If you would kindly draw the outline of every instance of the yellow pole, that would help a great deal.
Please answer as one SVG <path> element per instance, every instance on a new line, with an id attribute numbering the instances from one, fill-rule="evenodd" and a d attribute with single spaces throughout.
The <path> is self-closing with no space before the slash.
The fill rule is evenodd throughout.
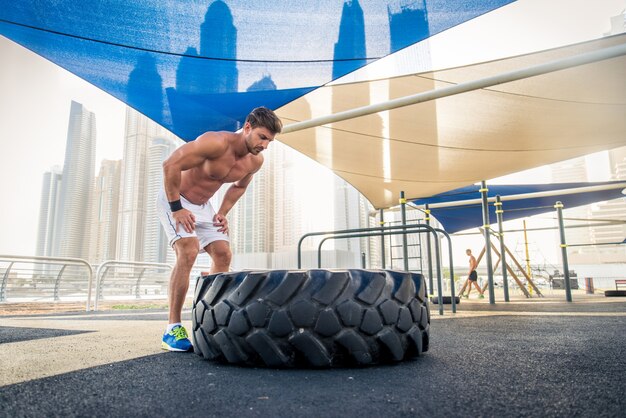
<path id="1" fill-rule="evenodd" d="M 527 235 L 526 220 L 523 220 L 524 242 L 525 246 L 526 264 L 526 268 L 528 276 L 528 277 L 532 277 L 531 274 L 530 260 Z M 531 296 L 532 296 L 532 292 L 533 290 L 531 285 L 529 281 L 528 285 L 528 289 Z"/>

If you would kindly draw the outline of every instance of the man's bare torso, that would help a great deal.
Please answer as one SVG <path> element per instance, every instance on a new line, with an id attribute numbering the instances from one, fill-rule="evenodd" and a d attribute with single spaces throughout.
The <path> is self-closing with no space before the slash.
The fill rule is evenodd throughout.
<path id="1" fill-rule="evenodd" d="M 477 263 L 476 258 L 472 255 L 470 255 L 469 262 L 469 266 L 470 272 L 476 269 L 477 265 Z"/>
<path id="2" fill-rule="evenodd" d="M 258 170 L 263 161 L 262 156 L 249 154 L 237 159 L 232 142 L 234 138 L 234 134 L 226 132 L 215 133 L 223 137 L 228 144 L 224 153 L 216 158 L 210 159 L 205 159 L 201 165 L 186 170 L 181 173 L 181 179 L 180 192 L 186 199 L 195 204 L 203 204 L 207 202 L 224 183 L 232 183 L 243 179 L 245 176 Z"/>

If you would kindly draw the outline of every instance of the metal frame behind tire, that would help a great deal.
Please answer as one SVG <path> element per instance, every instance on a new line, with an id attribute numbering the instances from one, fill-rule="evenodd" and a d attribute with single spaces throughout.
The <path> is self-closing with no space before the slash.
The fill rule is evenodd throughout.
<path id="1" fill-rule="evenodd" d="M 427 351 L 429 346 L 430 313 L 425 282 L 422 274 L 384 270 L 322 270 L 296 271 L 273 270 L 233 272 L 200 277 L 197 281 L 192 312 L 194 351 L 205 359 L 243 365 L 277 367 L 326 367 L 363 365 L 396 362 L 418 356 Z"/>

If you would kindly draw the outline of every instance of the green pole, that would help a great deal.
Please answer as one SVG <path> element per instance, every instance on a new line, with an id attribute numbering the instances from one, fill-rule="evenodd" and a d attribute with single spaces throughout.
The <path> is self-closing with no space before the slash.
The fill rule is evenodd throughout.
<path id="1" fill-rule="evenodd" d="M 554 207 L 556 208 L 559 225 L 560 239 L 560 244 L 563 264 L 565 285 L 566 295 L 566 299 L 568 302 L 572 302 L 571 288 L 570 283 L 569 271 L 567 249 L 564 226 L 563 217 L 562 213 L 563 205 L 560 201 L 557 201 Z"/>
<path id="2" fill-rule="evenodd" d="M 406 229 L 402 235 L 403 248 L 404 270 L 409 272 L 408 253 L 408 247 L 406 231 Z M 406 226 L 406 200 L 404 191 L 401 191 L 400 194 L 401 214 L 402 222 L 402 226 Z"/>
<path id="3" fill-rule="evenodd" d="M 508 279 L 506 265 L 506 255 L 504 239 L 503 224 L 503 213 L 501 197 L 497 194 L 495 204 L 499 231 L 500 241 L 501 264 L 503 280 L 504 296 L 505 303 L 510 301 L 509 294 L 508 283 Z"/>
<path id="4" fill-rule="evenodd" d="M 427 249 L 428 265 L 428 269 L 429 287 L 430 295 L 433 295 L 433 277 L 432 260 L 432 256 L 431 239 L 430 234 L 427 234 Z M 425 220 L 427 225 L 430 226 L 430 214 L 431 212 L 428 204 L 425 204 L 425 209 L 424 211 L 426 215 Z"/>
<path id="5" fill-rule="evenodd" d="M 487 186 L 485 181 L 481 181 L 481 187 L 480 191 L 482 198 L 483 226 L 485 242 L 485 251 L 488 275 L 489 297 L 490 304 L 495 304 L 495 298 L 493 278 L 493 270 L 491 252 L 490 229 L 489 218 Z"/>
<path id="6" fill-rule="evenodd" d="M 385 244 L 385 239 L 384 235 L 381 235 L 381 253 L 382 269 L 386 269 L 386 263 Z M 381 231 L 384 231 L 384 209 L 380 209 L 379 211 L 380 215 L 380 221 Z"/>

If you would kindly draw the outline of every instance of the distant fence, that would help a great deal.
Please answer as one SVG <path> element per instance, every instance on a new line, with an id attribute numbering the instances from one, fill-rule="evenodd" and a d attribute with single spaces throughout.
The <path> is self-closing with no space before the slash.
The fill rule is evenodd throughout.
<path id="1" fill-rule="evenodd" d="M 82 259 L 68 258 L 45 257 L 0 255 L 0 302 L 5 302 L 10 299 L 14 301 L 43 300 L 47 299 L 58 301 L 63 298 L 69 300 L 86 300 L 86 310 L 89 310 L 94 273 L 93 269 L 89 263 Z"/>
<path id="2" fill-rule="evenodd" d="M 626 279 L 626 271 L 621 275 L 617 275 L 610 273 L 612 275 L 579 275 L 576 277 L 571 277 L 571 280 L 577 280 L 579 289 L 585 289 L 585 277 L 591 277 L 593 280 L 594 288 L 598 290 L 606 290 L 615 288 L 615 280 L 622 279 Z M 460 288 L 467 277 L 467 266 L 455 266 L 455 275 L 458 279 L 455 285 Z M 533 274 L 532 279 L 539 288 L 550 288 L 550 279 L 544 275 L 539 275 Z M 480 283 L 486 283 L 487 279 L 487 271 L 485 267 L 479 267 L 477 271 Z M 494 284 L 498 287 L 502 286 L 502 279 L 501 270 L 499 267 L 494 273 Z M 509 288 L 515 289 L 518 285 L 509 277 Z M 525 279 L 516 269 L 516 274 L 518 274 L 521 281 L 525 283 Z M 553 278 L 563 280 L 563 276 L 558 276 Z M 444 286 L 446 284 L 444 280 Z"/>
<path id="3" fill-rule="evenodd" d="M 91 266 L 86 260 L 70 258 L 0 255 L 0 302 L 69 301 L 85 301 L 87 312 L 93 306 L 96 311 L 101 300 L 150 299 L 166 298 L 168 294 L 169 279 L 173 266 L 168 264 L 133 262 L 114 260 L 105 261 L 98 266 Z M 191 281 L 189 293 L 194 292 L 194 280 L 201 272 L 210 270 L 209 266 L 194 266 L 190 275 Z"/>

